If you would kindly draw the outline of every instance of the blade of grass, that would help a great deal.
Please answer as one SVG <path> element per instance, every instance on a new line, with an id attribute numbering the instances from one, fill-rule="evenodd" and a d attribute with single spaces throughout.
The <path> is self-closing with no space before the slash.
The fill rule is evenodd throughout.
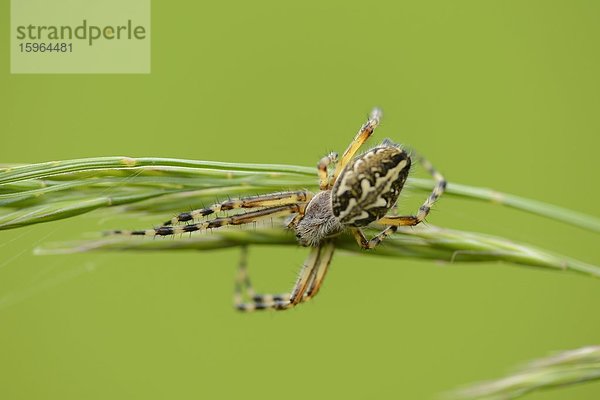
<path id="1" fill-rule="evenodd" d="M 144 167 L 163 166 L 183 167 L 199 169 L 217 169 L 235 171 L 291 172 L 298 174 L 314 175 L 314 170 L 304 167 L 277 165 L 249 164 L 187 160 L 182 159 L 160 158 L 100 157 L 96 158 L 79 159 L 56 161 L 11 167 L 0 170 L 0 184 L 9 183 L 24 180 L 46 178 L 52 176 L 76 172 L 94 170 L 127 169 Z"/>
<path id="2" fill-rule="evenodd" d="M 62 219 L 82 214 L 99 208 L 116 205 L 124 204 L 158 196 L 161 193 L 151 193 L 145 192 L 144 194 L 125 196 L 106 197 L 106 196 L 88 199 L 82 199 L 75 201 L 54 202 L 31 207 L 11 213 L 0 215 L 0 229 L 10 229 L 34 224 Z"/>
<path id="3" fill-rule="evenodd" d="M 475 187 L 454 183 L 448 183 L 447 192 L 454 196 L 474 200 L 482 200 L 498 204 L 537 215 L 556 220 L 592 231 L 600 233 L 600 219 L 595 217 L 543 202 L 496 191 L 492 189 Z M 426 188 L 430 188 L 434 185 L 430 182 L 413 182 Z"/>
<path id="4" fill-rule="evenodd" d="M 446 262 L 506 262 L 524 266 L 561 270 L 567 270 L 593 276 L 600 277 L 600 267 L 588 264 L 530 246 L 494 236 L 428 226 L 416 229 L 400 229 L 399 233 L 387 239 L 384 245 L 374 251 L 367 252 L 359 248 L 349 235 L 344 235 L 338 238 L 335 246 L 352 253 L 387 256 L 402 258 L 427 259 Z M 221 228 L 209 234 L 205 233 L 178 240 L 147 240 L 137 237 L 110 236 L 92 240 L 50 245 L 36 249 L 36 254 L 59 254 L 106 250 L 135 251 L 192 250 L 208 250 L 247 245 L 281 245 L 298 246 L 294 236 L 283 229 L 233 229 Z"/>
<path id="5" fill-rule="evenodd" d="M 600 346 L 590 346 L 582 348 L 563 352 L 550 357 L 533 362 L 519 371 L 502 379 L 481 383 L 471 387 L 457 391 L 453 394 L 453 398 L 458 399 L 483 400 L 499 400 L 514 399 L 535 391 L 582 383 L 600 379 Z"/>
<path id="6" fill-rule="evenodd" d="M 141 203 L 136 209 L 140 211 L 148 206 L 147 210 L 168 209 L 170 199 L 161 196 L 165 194 L 211 188 L 229 187 L 231 196 L 247 194 L 250 187 L 260 188 L 265 192 L 270 191 L 303 189 L 316 190 L 316 180 L 313 168 L 289 165 L 247 164 L 155 158 L 100 157 L 86 159 L 68 160 L 9 167 L 0 170 L 0 207 L 20 208 L 0 218 L 0 230 L 13 228 L 73 216 L 99 208 L 117 205 L 124 202 L 98 202 L 98 207 L 80 207 L 75 203 L 96 201 L 100 197 L 129 197 L 128 204 L 144 201 L 154 192 L 158 197 L 156 201 Z M 450 182 L 447 188 L 447 195 L 474 200 L 492 202 L 556 220 L 596 232 L 600 232 L 600 218 L 594 217 L 545 203 L 499 192 L 489 189 L 473 187 Z M 54 213 L 51 219 L 31 207 L 37 207 L 59 201 L 62 207 L 68 208 L 70 212 Z M 425 179 L 410 178 L 408 184 L 418 190 L 426 192 L 431 190 L 433 183 Z M 9 218 L 17 219 L 20 223 L 12 223 Z M 171 211 L 175 210 L 175 204 L 170 203 Z M 66 205 L 70 199 L 74 204 Z M 99 194 L 98 189 L 107 191 Z M 239 184 L 239 190 L 234 189 Z"/>

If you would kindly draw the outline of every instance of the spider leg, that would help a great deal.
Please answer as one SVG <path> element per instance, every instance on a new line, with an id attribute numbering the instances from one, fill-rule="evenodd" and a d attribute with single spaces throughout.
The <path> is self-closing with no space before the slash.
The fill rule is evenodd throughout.
<path id="1" fill-rule="evenodd" d="M 257 210 L 225 217 L 216 218 L 211 220 L 180 226 L 162 226 L 151 229 L 143 230 L 126 231 L 122 230 L 116 230 L 108 233 L 111 234 L 132 236 L 136 235 L 143 236 L 166 236 L 175 235 L 187 232 L 191 232 L 208 229 L 217 228 L 228 225 L 239 225 L 246 224 L 268 218 L 279 216 L 284 216 L 300 212 L 300 204 L 286 204 Z"/>
<path id="2" fill-rule="evenodd" d="M 286 293 L 281 295 L 261 294 L 257 295 L 253 294 L 250 302 L 243 303 L 241 296 L 235 296 L 235 306 L 237 310 L 247 312 L 258 310 L 274 309 L 277 310 L 290 308 L 292 304 L 292 297 L 296 305 L 298 301 L 298 296 L 302 297 L 307 288 L 312 272 L 316 266 L 320 249 L 320 247 L 312 248 L 303 266 L 291 293 Z M 240 262 L 240 267 L 244 264 Z"/>
<path id="3" fill-rule="evenodd" d="M 319 184 L 320 190 L 328 190 L 330 182 L 330 177 L 328 173 L 328 169 L 329 165 L 337 163 L 338 155 L 336 152 L 332 152 L 321 159 L 318 164 L 317 169 L 318 167 Z"/>
<path id="4" fill-rule="evenodd" d="M 352 232 L 358 244 L 365 249 L 372 249 L 382 242 L 385 238 L 396 232 L 399 226 L 415 226 L 422 222 L 428 215 L 433 205 L 445 191 L 447 182 L 443 176 L 423 157 L 418 157 L 419 161 L 428 172 L 433 176 L 435 183 L 434 187 L 431 193 L 418 210 L 417 215 L 407 216 L 385 216 L 376 221 L 377 224 L 387 226 L 384 230 L 368 241 L 362 231 L 358 228 L 353 228 Z"/>
<path id="5" fill-rule="evenodd" d="M 279 294 L 256 294 L 249 276 L 247 266 L 247 259 L 248 255 L 247 246 L 243 246 L 241 252 L 240 260 L 234 286 L 234 306 L 241 311 L 251 311 L 265 309 L 267 304 L 271 305 L 276 301 L 289 301 L 289 293 Z M 250 303 L 245 303 L 245 299 L 249 299 Z"/>
<path id="6" fill-rule="evenodd" d="M 252 288 L 246 269 L 245 260 L 241 261 L 236 284 L 236 289 L 234 299 L 235 306 L 237 310 L 245 312 L 270 309 L 275 310 L 286 310 L 292 308 L 298 304 L 309 300 L 317 294 L 323 281 L 332 258 L 335 248 L 334 244 L 330 241 L 326 241 L 318 247 L 312 248 L 310 253 L 303 266 L 295 284 L 291 292 L 277 295 L 267 294 L 256 294 Z M 246 302 L 243 301 L 242 287 L 246 286 L 246 296 L 252 301 Z"/>
<path id="7" fill-rule="evenodd" d="M 389 226 L 381 232 L 369 240 L 366 237 L 363 232 L 360 228 L 351 228 L 351 232 L 359 246 L 365 249 L 373 249 L 378 245 L 386 238 L 397 231 L 397 226 Z"/>
<path id="8" fill-rule="evenodd" d="M 418 210 L 417 214 L 413 216 L 394 216 L 384 217 L 377 222 L 385 225 L 404 226 L 413 226 L 422 222 L 428 215 L 433 205 L 445 191 L 448 182 L 445 179 L 433 166 L 430 162 L 421 156 L 417 156 L 420 163 L 432 176 L 434 179 L 435 183 L 431 193 Z"/>
<path id="9" fill-rule="evenodd" d="M 304 283 L 304 273 L 305 265 L 294 287 L 290 296 L 289 304 L 279 304 L 277 309 L 288 309 L 302 302 L 308 301 L 318 293 L 329 267 L 335 249 L 335 245 L 330 239 L 321 243 L 316 249 L 317 257 L 309 274 L 308 280 Z M 308 260 L 310 262 L 312 253 L 310 253 Z"/>
<path id="10" fill-rule="evenodd" d="M 304 216 L 308 203 L 300 203 L 299 206 L 299 210 L 297 214 L 291 219 L 287 225 L 288 230 L 289 229 L 293 229 L 299 222 Z"/>
<path id="11" fill-rule="evenodd" d="M 307 191 L 292 191 L 288 192 L 275 193 L 253 196 L 243 197 L 239 199 L 230 199 L 226 201 L 214 204 L 206 208 L 196 209 L 189 212 L 182 213 L 165 222 L 163 226 L 173 225 L 182 222 L 190 221 L 200 217 L 207 216 L 218 212 L 243 208 L 249 208 L 270 207 L 298 203 L 303 203 L 309 201 L 313 194 Z"/>
<path id="12" fill-rule="evenodd" d="M 334 253 L 335 249 L 333 242 L 327 242 L 322 245 L 322 250 L 319 261 L 319 265 L 316 269 L 314 274 L 314 278 L 311 283 L 303 299 L 303 302 L 309 300 L 313 297 L 318 293 L 323 282 Z"/>
<path id="13" fill-rule="evenodd" d="M 330 180 L 331 186 L 335 181 L 343 169 L 352 158 L 357 151 L 372 134 L 375 129 L 379 124 L 382 114 L 381 109 L 375 108 L 371 113 L 368 121 L 360 129 L 353 140 L 343 154 L 339 163 L 337 163 L 335 171 Z"/>
<path id="14" fill-rule="evenodd" d="M 247 269 L 247 265 L 248 251 L 247 246 L 242 246 L 239 264 L 234 286 L 234 300 L 236 304 L 241 303 L 244 294 L 251 298 L 253 298 L 255 294 Z"/>

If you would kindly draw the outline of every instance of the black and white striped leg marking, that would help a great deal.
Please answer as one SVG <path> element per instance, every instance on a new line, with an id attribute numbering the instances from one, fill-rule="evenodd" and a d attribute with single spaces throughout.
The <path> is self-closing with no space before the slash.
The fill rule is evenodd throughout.
<path id="1" fill-rule="evenodd" d="M 110 232 L 110 234 L 132 236 L 165 236 L 176 235 L 184 233 L 216 228 L 229 225 L 240 225 L 258 221 L 266 218 L 279 217 L 285 216 L 299 212 L 301 207 L 297 204 L 286 204 L 288 205 L 277 206 L 225 217 L 217 218 L 208 221 L 204 221 L 187 225 L 173 226 L 162 226 L 146 230 L 136 230 L 132 231 L 118 230 Z"/>
<path id="2" fill-rule="evenodd" d="M 162 226 L 174 225 L 180 222 L 187 222 L 219 212 L 243 208 L 254 208 L 271 207 L 297 203 L 303 203 L 309 201 L 312 196 L 311 192 L 303 191 L 292 191 L 288 192 L 284 192 L 253 196 L 243 197 L 239 199 L 234 199 L 211 205 L 210 207 L 194 210 L 180 214 L 170 220 L 165 222 Z"/>
<path id="3" fill-rule="evenodd" d="M 252 287 L 246 269 L 246 264 L 245 260 L 241 260 L 236 285 L 236 290 L 234 300 L 236 309 L 243 312 L 249 312 L 259 310 L 287 310 L 301 303 L 309 300 L 317 294 L 321 286 L 324 279 L 333 255 L 335 247 L 332 242 L 328 241 L 317 247 L 313 248 L 304 264 L 297 280 L 291 292 L 277 295 L 265 294 L 255 294 L 252 288 L 246 292 L 246 297 L 252 301 L 244 302 L 244 287 Z"/>
<path id="4" fill-rule="evenodd" d="M 271 305 L 277 301 L 289 301 L 289 294 L 270 295 L 268 294 L 256 294 L 250 279 L 247 266 L 248 254 L 247 246 L 243 246 L 241 251 L 240 260 L 234 287 L 234 306 L 241 311 L 247 311 L 258 310 L 267 308 L 267 304 Z M 248 303 L 244 302 L 248 299 Z"/>

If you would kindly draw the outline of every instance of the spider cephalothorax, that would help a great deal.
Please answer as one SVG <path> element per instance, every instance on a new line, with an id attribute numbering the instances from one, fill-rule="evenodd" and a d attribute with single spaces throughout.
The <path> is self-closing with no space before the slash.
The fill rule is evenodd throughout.
<path id="1" fill-rule="evenodd" d="M 299 243 L 304 246 L 318 246 L 324 239 L 335 236 L 342 232 L 345 227 L 333 213 L 331 200 L 332 194 L 331 190 L 326 190 L 320 192 L 311 199 L 307 206 L 304 214 L 295 226 L 290 226 L 295 232 Z"/>
<path id="2" fill-rule="evenodd" d="M 272 217 L 293 216 L 287 227 L 294 230 L 299 243 L 311 247 L 310 253 L 291 292 L 278 295 L 256 294 L 251 286 L 246 267 L 246 250 L 244 246 L 236 282 L 235 303 L 237 310 L 246 311 L 266 309 L 285 310 L 314 297 L 319 291 L 335 249 L 334 237 L 346 231 L 354 236 L 359 246 L 366 249 L 372 249 L 397 230 L 399 226 L 414 226 L 423 221 L 428 214 L 433 204 L 445 190 L 446 181 L 425 159 L 419 158 L 420 163 L 432 174 L 436 183 L 432 192 L 415 215 L 404 216 L 388 215 L 389 210 L 395 205 L 409 173 L 411 165 L 411 157 L 402 147 L 386 139 L 381 144 L 354 158 L 357 151 L 370 136 L 379 123 L 381 116 L 381 111 L 376 108 L 338 161 L 337 153 L 331 153 L 318 162 L 319 192 L 299 191 L 274 193 L 242 198 L 215 204 L 210 207 L 182 213 L 157 228 L 137 231 L 113 231 L 114 234 L 128 235 L 159 236 L 173 235 L 230 225 L 241 225 Z M 386 227 L 369 241 L 361 229 L 373 223 Z M 248 212 L 201 220 L 216 213 L 236 209 L 250 209 Z M 185 225 L 177 224 L 191 221 Z"/>

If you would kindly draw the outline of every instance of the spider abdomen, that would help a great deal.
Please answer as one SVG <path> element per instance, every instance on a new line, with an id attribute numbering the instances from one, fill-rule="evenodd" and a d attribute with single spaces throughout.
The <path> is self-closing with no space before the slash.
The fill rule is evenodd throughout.
<path id="1" fill-rule="evenodd" d="M 408 175 L 411 163 L 410 156 L 397 145 L 387 141 L 381 145 L 372 149 L 356 158 L 344 168 L 334 185 L 332 189 L 332 207 L 334 216 L 344 225 L 359 227 L 367 225 L 383 217 L 396 202 Z"/>

